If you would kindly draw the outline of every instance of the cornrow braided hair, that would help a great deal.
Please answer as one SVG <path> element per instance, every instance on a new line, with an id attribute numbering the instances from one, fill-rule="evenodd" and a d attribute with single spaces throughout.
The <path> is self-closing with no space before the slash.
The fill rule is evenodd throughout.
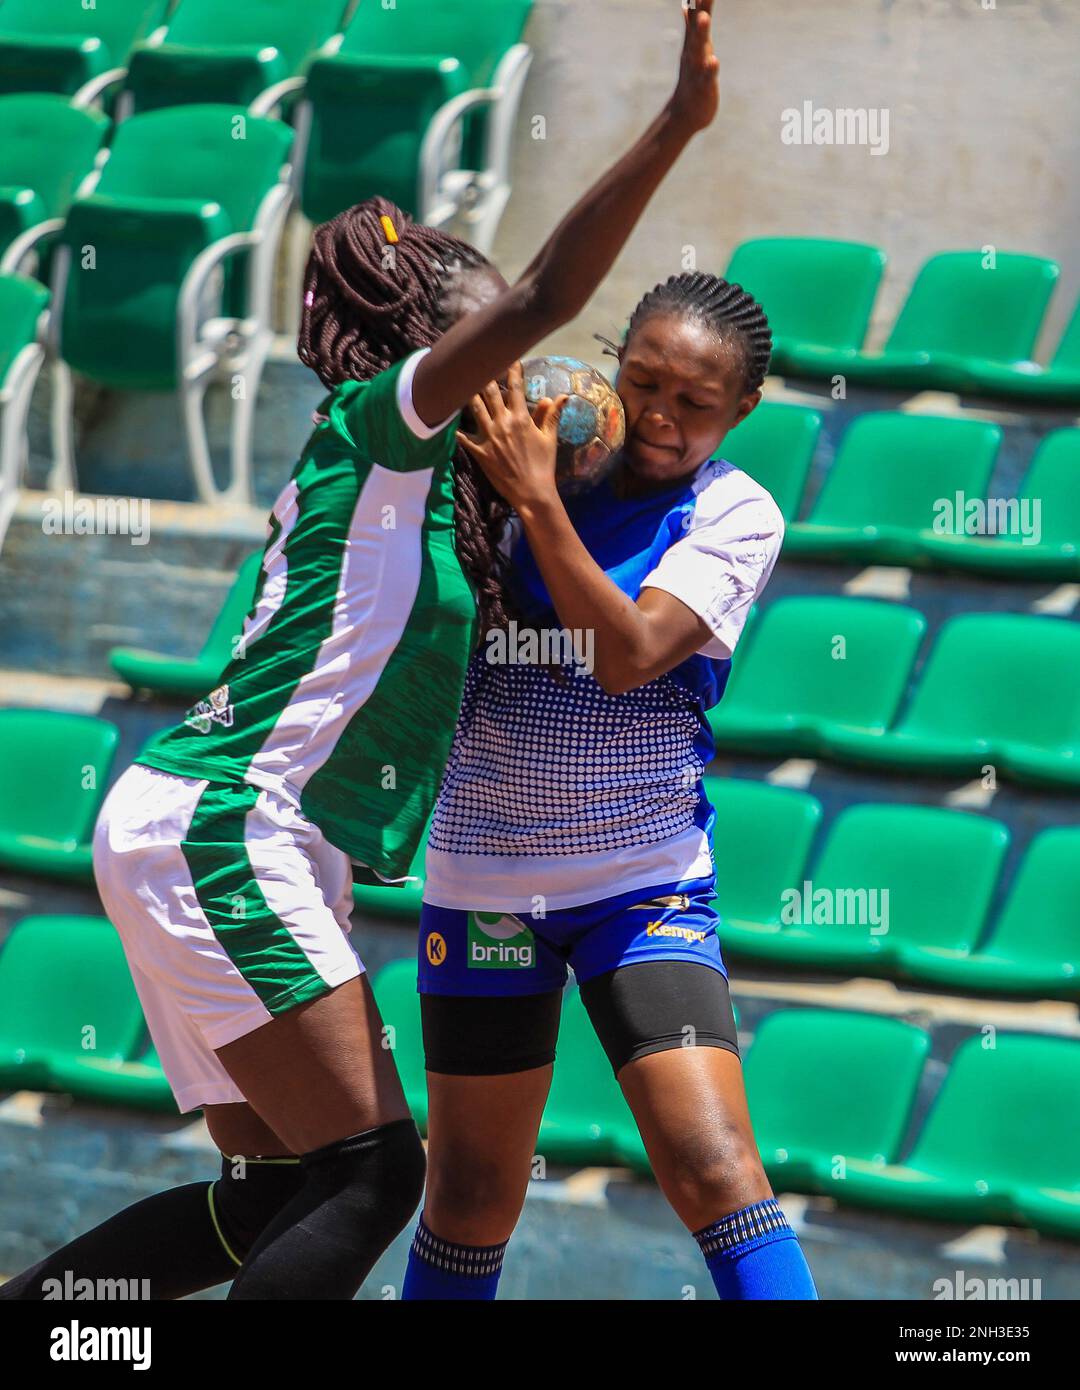
<path id="1" fill-rule="evenodd" d="M 634 310 L 623 340 L 623 347 L 645 320 L 658 313 L 674 313 L 695 317 L 712 329 L 719 337 L 736 345 L 742 363 L 744 392 L 748 394 L 758 390 L 767 376 L 771 356 L 772 336 L 765 312 L 757 301 L 739 285 L 703 272 L 694 271 L 672 276 L 645 295 Z M 621 356 L 621 349 L 607 338 L 596 335 L 616 356 Z"/>
<path id="2" fill-rule="evenodd" d="M 372 197 L 317 227 L 304 278 L 304 298 L 297 355 L 330 391 L 345 380 L 369 380 L 420 348 L 432 346 L 459 316 L 454 311 L 455 286 L 463 270 L 490 268 L 491 262 L 469 244 L 438 229 L 421 224 L 384 197 Z M 507 624 L 510 614 L 503 581 L 504 564 L 499 549 L 510 509 L 469 456 L 459 449 L 455 455 L 454 501 L 455 545 L 463 569 L 472 584 L 479 612 L 481 633 Z"/>

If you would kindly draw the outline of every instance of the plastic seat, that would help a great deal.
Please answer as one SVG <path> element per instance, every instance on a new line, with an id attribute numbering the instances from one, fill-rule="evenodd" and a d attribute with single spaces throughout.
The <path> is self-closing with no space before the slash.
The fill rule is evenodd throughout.
<path id="1" fill-rule="evenodd" d="M 762 1160 L 772 1181 L 788 1190 L 825 1191 L 842 1198 L 848 1162 L 859 1159 L 869 1164 L 895 1162 L 911 1115 L 922 1071 L 931 1047 L 927 1032 L 902 1021 L 865 1014 L 812 1008 L 783 1009 L 768 1015 L 757 1029 L 743 1067 L 751 1119 Z"/>
<path id="2" fill-rule="evenodd" d="M 0 864 L 11 870 L 89 881 L 92 877 L 91 838 L 120 735 L 113 723 L 88 715 L 32 710 L 0 710 Z"/>
<path id="3" fill-rule="evenodd" d="M 899 954 L 905 975 L 915 980 L 944 985 L 960 990 L 1080 1000 L 1080 933 L 1076 930 L 1080 899 L 1080 828 L 1059 827 L 1044 830 L 1032 840 L 1001 912 L 985 945 L 969 948 L 928 943 L 906 943 Z"/>
<path id="4" fill-rule="evenodd" d="M 471 0 L 468 5 L 431 5 L 424 0 L 397 0 L 395 7 L 361 3 L 346 31 L 339 53 L 317 58 L 309 69 L 305 94 L 311 123 L 302 197 L 304 215 L 318 223 L 376 193 L 386 196 L 425 223 L 440 226 L 459 216 L 467 240 L 488 253 L 510 192 L 509 163 L 514 121 L 531 58 L 530 48 L 520 40 L 533 0 Z"/>
<path id="5" fill-rule="evenodd" d="M 883 1165 L 852 1158 L 836 1195 L 849 1201 L 942 1220 L 1005 1223 L 1034 1218 L 1050 1227 L 1049 1213 L 1075 1213 L 1080 1184 L 1076 1163 L 1077 1116 L 1080 1112 L 1080 1043 L 1069 1039 L 998 1032 L 991 1047 L 982 1035 L 968 1039 L 956 1052 L 941 1090 L 905 1163 Z"/>
<path id="6" fill-rule="evenodd" d="M 1080 405 L 1080 302 L 1079 300 L 1049 365 L 1044 367 L 1033 361 L 1023 361 L 1005 366 L 996 363 L 980 362 L 975 365 L 964 388 L 970 393 L 995 397 L 1016 398 L 1036 404 Z"/>
<path id="7" fill-rule="evenodd" d="M 414 958 L 391 961 L 379 971 L 373 982 L 373 990 L 382 1019 L 385 1040 L 392 1053 L 410 1110 L 420 1130 L 427 1133 L 428 1098 L 419 996 L 417 989 L 417 966 Z"/>
<path id="8" fill-rule="evenodd" d="M 83 5 L 80 0 L 4 0 L 0 10 L 0 92 L 55 92 L 72 95 L 88 84 L 125 65 L 132 45 L 155 30 L 164 20 L 170 0 L 100 0 L 94 5 Z"/>
<path id="9" fill-rule="evenodd" d="M 716 866 L 717 895 L 715 905 L 723 917 L 719 930 L 722 953 L 754 955 L 755 943 L 763 936 L 781 931 L 781 911 L 784 891 L 803 882 L 811 846 L 823 816 L 820 802 L 807 792 L 742 779 L 706 777 L 705 792 L 715 811 L 712 839 Z"/>
<path id="10" fill-rule="evenodd" d="M 861 350 L 887 258 L 882 250 L 869 244 L 823 239 L 768 237 L 743 242 L 735 249 L 725 277 L 741 285 L 764 306 L 773 334 L 773 370 L 800 374 L 808 364 L 815 375 L 817 358 L 845 360 Z"/>
<path id="11" fill-rule="evenodd" d="M 300 72 L 311 54 L 328 42 L 337 31 L 343 8 L 342 0 L 245 0 L 239 4 L 223 6 L 219 0 L 183 0 L 171 20 L 164 42 L 137 45 L 132 53 L 124 90 L 139 111 L 193 102 L 249 104 L 268 88 Z"/>
<path id="12" fill-rule="evenodd" d="M 923 614 L 899 604 L 860 598 L 817 598 L 799 596 L 782 598 L 771 604 L 757 621 L 750 648 L 735 665 L 723 701 L 708 714 L 718 747 L 815 757 L 829 745 L 835 733 L 845 730 L 884 731 L 892 720 L 905 689 L 926 624 Z"/>
<path id="13" fill-rule="evenodd" d="M 950 950 L 971 951 L 980 937 L 1009 840 L 1008 831 L 1000 822 L 967 812 L 919 806 L 863 804 L 846 807 L 833 823 L 819 858 L 804 878 L 790 879 L 786 887 L 798 890 L 798 897 L 786 897 L 781 929 L 745 942 L 755 956 L 791 966 L 888 977 L 901 973 L 905 949 L 940 946 Z"/>
<path id="14" fill-rule="evenodd" d="M 718 455 L 742 470 L 770 492 L 786 521 L 793 521 L 797 514 L 806 484 L 822 424 L 821 413 L 806 407 L 766 401 L 762 401 L 749 416 L 725 438 Z"/>
<path id="15" fill-rule="evenodd" d="M 889 565 L 919 565 L 925 563 L 924 539 L 932 535 L 939 499 L 954 499 L 958 491 L 975 498 L 986 497 L 1002 435 L 1000 427 L 988 422 L 888 412 L 861 415 L 845 433 L 828 476 L 807 520 L 788 529 L 784 543 L 788 554 L 802 558 L 825 558 Z"/>
<path id="16" fill-rule="evenodd" d="M 876 732 L 858 729 L 832 729 L 828 735 L 829 755 L 871 765 L 923 768 L 944 774 L 981 774 L 986 765 L 1017 781 L 1067 785 L 1080 785 L 1080 628 L 1062 618 L 1009 614 L 961 614 L 944 624 L 916 687 L 910 708 L 895 728 Z"/>
<path id="17" fill-rule="evenodd" d="M 93 171 L 95 160 L 109 126 L 107 119 L 97 113 L 73 107 L 61 96 L 49 94 L 13 94 L 0 97 L 0 268 L 7 271 L 25 269 L 30 253 L 58 230 L 80 183 Z"/>
<path id="18" fill-rule="evenodd" d="M 0 275 L 0 549 L 15 508 L 28 450 L 27 420 L 35 384 L 45 356 L 43 318 L 49 302 L 49 292 L 37 282 L 17 275 Z"/>
<path id="19" fill-rule="evenodd" d="M 1009 367 L 1030 359 L 1060 269 L 1055 262 L 1041 257 L 999 252 L 991 268 L 981 251 L 943 252 L 927 261 L 917 276 L 881 354 L 857 356 L 842 369 L 850 380 L 883 387 L 967 391 L 988 363 Z"/>
<path id="20" fill-rule="evenodd" d="M 64 364 L 105 385 L 125 390 L 177 389 L 197 493 L 205 503 L 250 501 L 251 429 L 262 368 L 271 343 L 270 299 L 276 250 L 291 198 L 286 162 L 293 137 L 290 128 L 275 120 L 237 112 L 233 106 L 207 105 L 152 111 L 121 123 L 94 194 L 74 201 L 64 230 L 57 274 L 57 312 L 61 319 L 60 352 Z M 220 492 L 211 467 L 202 405 L 210 380 L 220 375 L 242 380 L 243 392 L 232 391 L 232 484 Z M 69 374 L 60 383 L 54 451 L 68 477 L 74 478 Z M 223 289 L 214 289 L 213 272 L 224 271 Z M 93 264 L 88 264 L 82 248 L 96 248 Z"/>
<path id="21" fill-rule="evenodd" d="M 985 537 L 950 534 L 925 536 L 921 544 L 927 560 L 937 565 L 1019 578 L 1080 579 L 1080 488 L 1076 487 L 1080 471 L 1080 429 L 1070 428 L 1052 432 L 1041 442 L 1017 495 L 1018 508 L 1006 501 L 1006 517 L 1010 530 Z M 1041 534 L 1037 543 L 1032 543 L 1036 509 Z"/>
<path id="22" fill-rule="evenodd" d="M 0 950 L 0 1089 L 64 1089 L 57 1079 L 81 1059 L 91 1057 L 106 1062 L 123 1062 L 134 1058 L 146 1027 L 119 936 L 106 918 L 84 916 L 33 916 L 18 921 Z"/>
<path id="23" fill-rule="evenodd" d="M 637 1134 L 635 1122 L 586 1011 L 578 989 L 572 986 L 564 993 L 555 1067 L 550 1094 L 544 1112 L 538 1140 L 538 1154 L 555 1163 L 601 1164 L 621 1162 L 620 1149 L 626 1149 L 626 1141 Z"/>
<path id="24" fill-rule="evenodd" d="M 132 1109 L 175 1114 L 179 1112 L 169 1084 L 153 1045 L 133 1060 L 115 1060 L 84 1056 L 57 1059 L 51 1068 L 52 1088 L 69 1093 L 78 1098 L 96 1103 L 128 1107 Z"/>
<path id="25" fill-rule="evenodd" d="M 146 650 L 122 647 L 112 648 L 108 659 L 115 672 L 134 689 L 146 689 L 165 696 L 186 700 L 196 699 L 217 686 L 219 676 L 233 656 L 235 642 L 243 632 L 245 619 L 252 610 L 263 556 L 261 551 L 248 556 L 242 564 L 226 599 L 198 656 L 190 661 Z"/>

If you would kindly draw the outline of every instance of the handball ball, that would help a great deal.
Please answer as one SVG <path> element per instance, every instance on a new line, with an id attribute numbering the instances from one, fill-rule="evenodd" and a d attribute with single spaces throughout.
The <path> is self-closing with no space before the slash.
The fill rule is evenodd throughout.
<path id="1" fill-rule="evenodd" d="M 595 486 L 611 471 L 625 436 L 625 421 L 622 403 L 615 389 L 601 373 L 584 362 L 570 357 L 548 356 L 526 360 L 523 364 L 524 389 L 528 403 L 534 405 L 545 397 L 569 396 L 559 416 L 556 473 L 558 490 L 565 496 L 583 492 Z"/>

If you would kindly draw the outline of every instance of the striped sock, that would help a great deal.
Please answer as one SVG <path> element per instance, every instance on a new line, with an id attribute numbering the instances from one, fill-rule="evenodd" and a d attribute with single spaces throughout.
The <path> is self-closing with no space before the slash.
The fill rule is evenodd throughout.
<path id="1" fill-rule="evenodd" d="M 743 1208 L 694 1233 L 720 1298 L 727 1300 L 816 1300 L 817 1291 L 797 1237 L 789 1225 L 776 1199 L 772 1198 Z"/>
<path id="2" fill-rule="evenodd" d="M 491 1301 L 495 1299 L 507 1242 L 492 1246 L 476 1247 L 454 1244 L 434 1235 L 421 1216 L 410 1252 L 401 1299 L 410 1301 L 431 1300 Z"/>

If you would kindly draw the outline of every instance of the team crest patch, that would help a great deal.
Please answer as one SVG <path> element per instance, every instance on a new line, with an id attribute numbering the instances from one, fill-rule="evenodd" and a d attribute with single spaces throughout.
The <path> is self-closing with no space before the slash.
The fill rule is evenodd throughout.
<path id="1" fill-rule="evenodd" d="M 468 917 L 468 967 L 480 969 L 528 969 L 535 964 L 536 957 L 534 933 L 525 923 L 512 914 L 481 912 L 469 912 Z"/>
<path id="2" fill-rule="evenodd" d="M 228 729 L 233 725 L 233 707 L 229 702 L 230 690 L 228 685 L 222 685 L 211 692 L 207 698 L 198 702 L 187 714 L 183 723 L 202 734 L 210 733 L 215 722 Z"/>

